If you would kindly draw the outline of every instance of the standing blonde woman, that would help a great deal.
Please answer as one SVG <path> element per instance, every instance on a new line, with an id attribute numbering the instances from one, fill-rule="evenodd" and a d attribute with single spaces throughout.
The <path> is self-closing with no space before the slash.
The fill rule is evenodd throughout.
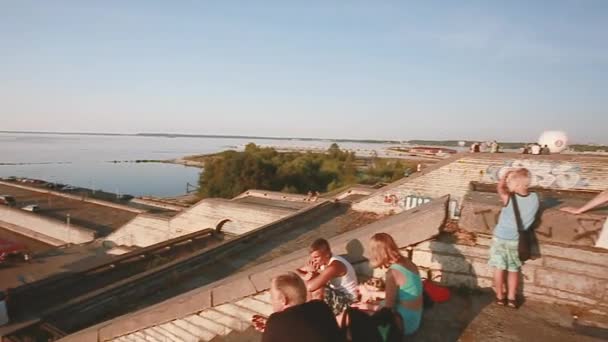
<path id="1" fill-rule="evenodd" d="M 387 307 L 399 314 L 402 320 L 404 335 L 410 335 L 417 331 L 420 325 L 422 313 L 423 303 L 422 293 L 423 289 L 422 283 L 417 266 L 410 260 L 401 254 L 394 240 L 389 234 L 383 233 L 377 233 L 371 237 L 370 245 L 371 255 L 371 263 L 373 267 L 378 267 L 387 268 L 385 283 L 385 291 L 371 295 L 368 290 L 363 296 L 380 297 L 386 299 L 378 306 L 361 304 L 359 308 L 370 310 L 376 310 L 382 307 Z"/>
<path id="2" fill-rule="evenodd" d="M 524 168 L 508 171 L 500 180 L 497 186 L 498 193 L 503 204 L 497 224 L 494 230 L 493 239 L 490 251 L 489 265 L 495 268 L 494 279 L 494 287 L 496 294 L 496 303 L 500 305 L 507 305 L 513 308 L 517 308 L 516 298 L 519 280 L 519 272 L 522 265 L 518 252 L 518 241 L 519 237 L 517 221 L 513 204 L 513 198 L 517 201 L 523 230 L 528 230 L 535 220 L 539 205 L 539 200 L 536 193 L 530 193 L 528 189 L 531 181 L 530 171 Z M 504 290 L 505 274 L 506 275 L 507 291 Z"/>

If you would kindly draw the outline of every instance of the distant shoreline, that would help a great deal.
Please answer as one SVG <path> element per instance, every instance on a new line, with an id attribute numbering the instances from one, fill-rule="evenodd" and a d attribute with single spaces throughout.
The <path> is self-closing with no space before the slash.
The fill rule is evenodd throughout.
<path id="1" fill-rule="evenodd" d="M 344 142 L 363 143 L 388 144 L 400 144 L 407 141 L 369 139 L 333 139 L 313 138 L 291 137 L 247 136 L 249 135 L 225 135 L 203 134 L 184 134 L 162 133 L 103 133 L 81 132 L 57 132 L 35 131 L 4 131 L 0 130 L 0 133 L 15 134 L 36 134 L 59 135 L 74 135 L 97 136 L 120 136 L 143 137 L 154 137 L 177 138 L 207 138 L 230 139 L 245 139 L 268 140 L 291 141 L 289 140 L 308 141 Z"/>
<path id="2" fill-rule="evenodd" d="M 379 144 L 402 144 L 413 145 L 451 147 L 458 147 L 460 142 L 465 142 L 465 146 L 469 146 L 474 142 L 479 142 L 482 140 L 423 140 L 419 139 L 405 140 L 354 139 L 344 138 L 325 139 L 321 138 L 285 137 L 250 136 L 246 135 L 225 135 L 203 134 L 184 134 L 162 133 L 110 133 L 78 132 L 58 132 L 36 131 L 12 131 L 0 130 L 0 134 L 36 134 L 59 135 L 107 136 L 143 137 L 176 138 L 205 138 L 228 139 L 251 139 L 256 140 L 295 141 L 313 141 L 335 143 L 356 143 Z M 608 151 L 608 146 L 601 144 L 570 144 L 570 147 L 577 152 L 583 152 Z M 509 149 L 517 149 L 531 142 L 505 142 L 499 141 L 501 147 Z"/>

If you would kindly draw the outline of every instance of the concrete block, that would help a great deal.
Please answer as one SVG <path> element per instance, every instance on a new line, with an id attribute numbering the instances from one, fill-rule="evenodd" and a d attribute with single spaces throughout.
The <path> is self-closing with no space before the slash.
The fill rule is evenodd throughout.
<path id="1" fill-rule="evenodd" d="M 479 277 L 485 277 L 492 278 L 494 275 L 494 268 L 493 268 L 488 265 L 486 260 L 477 259 L 475 260 L 471 260 L 471 265 L 472 275 Z"/>
<path id="2" fill-rule="evenodd" d="M 155 327 L 153 327 L 147 330 L 151 330 L 154 331 L 163 341 L 167 341 L 174 342 L 172 341 L 179 342 L 183 340 L 169 331 L 159 326 Z"/>
<path id="3" fill-rule="evenodd" d="M 457 244 L 448 243 L 434 240 L 435 241 L 427 241 L 420 244 L 415 247 L 415 250 L 427 251 L 436 254 L 452 255 L 466 257 L 472 257 L 487 258 L 489 255 L 489 247 L 483 246 L 472 246 Z"/>
<path id="4" fill-rule="evenodd" d="M 235 317 L 220 312 L 213 309 L 209 309 L 199 313 L 199 316 L 205 319 L 207 319 L 227 327 L 229 329 L 238 331 L 242 331 L 248 328 L 250 325 L 249 321 L 242 321 Z"/>
<path id="5" fill-rule="evenodd" d="M 492 237 L 478 234 L 476 237 L 476 244 L 480 246 L 490 247 L 492 242 Z"/>
<path id="6" fill-rule="evenodd" d="M 223 325 L 202 317 L 199 315 L 192 315 L 184 318 L 184 320 L 205 330 L 211 332 L 216 335 L 226 335 L 233 330 L 228 327 Z"/>
<path id="7" fill-rule="evenodd" d="M 163 342 L 158 340 L 145 334 L 142 332 L 138 332 L 134 334 L 140 341 L 149 342 Z"/>
<path id="8" fill-rule="evenodd" d="M 270 293 L 269 291 L 265 291 L 253 297 L 255 299 L 262 302 L 266 303 L 271 304 L 271 298 Z"/>
<path id="9" fill-rule="evenodd" d="M 251 282 L 257 291 L 254 292 L 261 292 L 269 289 L 272 278 L 279 275 L 289 271 L 292 271 L 305 265 L 306 259 L 306 253 L 301 253 L 301 258 L 297 258 L 297 257 L 290 261 L 285 262 L 284 260 L 278 260 L 283 262 L 281 264 L 276 264 L 272 262 L 268 263 L 264 270 L 251 274 L 250 277 Z"/>
<path id="10" fill-rule="evenodd" d="M 482 287 L 488 287 L 488 279 L 490 282 L 491 287 L 491 279 L 471 276 L 473 275 L 458 274 L 444 271 L 441 277 L 441 283 L 448 286 L 463 286 L 471 289 Z"/>
<path id="11" fill-rule="evenodd" d="M 555 258 L 553 257 L 545 257 L 544 260 L 545 266 L 566 272 L 592 276 L 596 278 L 599 278 L 608 280 L 608 264 L 601 266 L 575 261 Z"/>
<path id="12" fill-rule="evenodd" d="M 529 293 L 531 294 L 526 294 L 526 297 L 535 301 L 537 301 L 549 304 L 567 305 L 577 307 L 575 306 L 580 306 L 580 303 L 573 301 L 562 299 L 556 298 L 556 297 L 539 294 Z"/>
<path id="13" fill-rule="evenodd" d="M 244 298 L 234 303 L 239 306 L 255 312 L 264 316 L 270 316 L 273 312 L 272 306 L 270 304 L 256 300 L 252 298 Z"/>
<path id="14" fill-rule="evenodd" d="M 608 265 L 608 250 L 597 249 L 593 250 L 578 248 L 571 246 L 562 246 L 547 244 L 542 244 L 540 247 L 541 254 L 543 257 L 548 256 L 556 257 L 564 259 L 569 259 L 575 261 L 602 266 Z"/>
<path id="15" fill-rule="evenodd" d="M 251 281 L 246 278 L 240 278 L 226 283 L 212 289 L 212 305 L 215 306 L 235 300 L 241 298 L 252 295 L 258 292 Z"/>
<path id="16" fill-rule="evenodd" d="M 570 305 L 578 307 L 583 306 L 594 306 L 599 302 L 595 299 L 570 293 L 554 289 L 546 288 L 542 288 L 534 286 L 524 286 L 524 295 L 528 298 L 545 302 Z"/>
<path id="17" fill-rule="evenodd" d="M 536 270 L 536 285 L 554 289 L 591 297 L 602 296 L 605 290 L 606 282 L 603 280 L 592 278 L 587 276 L 577 275 L 570 273 L 556 271 L 549 269 L 543 269 L 541 268 Z"/>
<path id="18" fill-rule="evenodd" d="M 182 319 L 180 320 L 176 320 L 171 322 L 183 330 L 196 337 L 200 340 L 208 341 L 215 337 L 216 334 L 190 322 L 186 320 Z"/>
<path id="19" fill-rule="evenodd" d="M 156 331 L 152 328 L 149 328 L 142 331 L 142 333 L 151 341 L 157 341 L 161 342 L 170 341 L 166 336 L 162 335 Z"/>
<path id="20" fill-rule="evenodd" d="M 190 332 L 180 327 L 173 322 L 169 322 L 158 327 L 167 331 L 175 336 L 179 338 L 180 341 L 187 342 L 197 342 L 201 339 L 193 333 Z"/>
<path id="21" fill-rule="evenodd" d="M 100 328 L 99 333 L 99 339 L 103 341 L 112 339 L 118 336 L 131 333 L 149 327 L 165 323 L 174 319 L 180 317 L 203 310 L 211 306 L 211 291 L 207 290 L 202 290 L 198 291 L 193 291 L 179 296 L 175 298 L 169 303 L 162 303 L 135 313 L 124 319 L 116 320 L 111 321 L 109 325 Z"/>
<path id="22" fill-rule="evenodd" d="M 532 284 L 535 283 L 536 277 L 536 271 L 537 267 L 530 264 L 526 262 L 522 267 L 521 270 L 521 275 L 523 278 L 524 283 L 528 283 Z"/>
<path id="23" fill-rule="evenodd" d="M 252 316 L 256 314 L 256 313 L 245 308 L 235 305 L 231 303 L 227 303 L 216 307 L 213 309 L 224 314 L 232 316 L 244 322 L 250 322 Z"/>
<path id="24" fill-rule="evenodd" d="M 470 263 L 465 258 L 461 257 L 437 254 L 434 254 L 430 252 L 422 251 L 414 251 L 413 256 L 413 261 L 419 266 L 423 266 L 432 269 L 442 270 L 460 273 L 471 273 L 471 268 Z"/>

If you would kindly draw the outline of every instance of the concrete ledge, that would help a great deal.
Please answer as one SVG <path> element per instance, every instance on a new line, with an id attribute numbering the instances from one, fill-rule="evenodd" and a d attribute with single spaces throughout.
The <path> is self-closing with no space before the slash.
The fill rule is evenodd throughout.
<path id="1" fill-rule="evenodd" d="M 172 306 L 156 305 L 140 312 L 135 318 L 133 315 L 122 316 L 126 318 L 120 321 L 120 325 L 114 324 L 110 324 L 97 329 L 87 329 L 77 333 L 78 334 L 90 331 L 95 332 L 94 336 L 95 340 L 84 339 L 85 336 L 89 336 L 89 334 L 80 336 L 80 339 L 75 339 L 72 341 L 97 341 L 97 332 L 99 335 L 99 340 L 103 341 L 111 339 L 129 332 L 134 332 L 141 329 L 142 326 L 149 326 L 158 324 L 158 322 L 167 322 L 175 319 L 176 315 L 185 312 L 193 312 L 205 308 L 211 307 L 212 299 L 212 292 L 209 290 L 205 290 L 188 293 L 172 299 Z"/>

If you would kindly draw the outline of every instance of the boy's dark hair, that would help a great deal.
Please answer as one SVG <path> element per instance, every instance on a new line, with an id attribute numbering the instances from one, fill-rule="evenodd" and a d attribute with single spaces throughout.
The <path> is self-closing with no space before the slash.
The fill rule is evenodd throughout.
<path id="1" fill-rule="evenodd" d="M 313 242 L 309 247 L 309 253 L 311 253 L 314 251 L 326 252 L 331 253 L 330 245 L 329 244 L 327 240 L 322 238 L 320 238 L 313 241 Z"/>

